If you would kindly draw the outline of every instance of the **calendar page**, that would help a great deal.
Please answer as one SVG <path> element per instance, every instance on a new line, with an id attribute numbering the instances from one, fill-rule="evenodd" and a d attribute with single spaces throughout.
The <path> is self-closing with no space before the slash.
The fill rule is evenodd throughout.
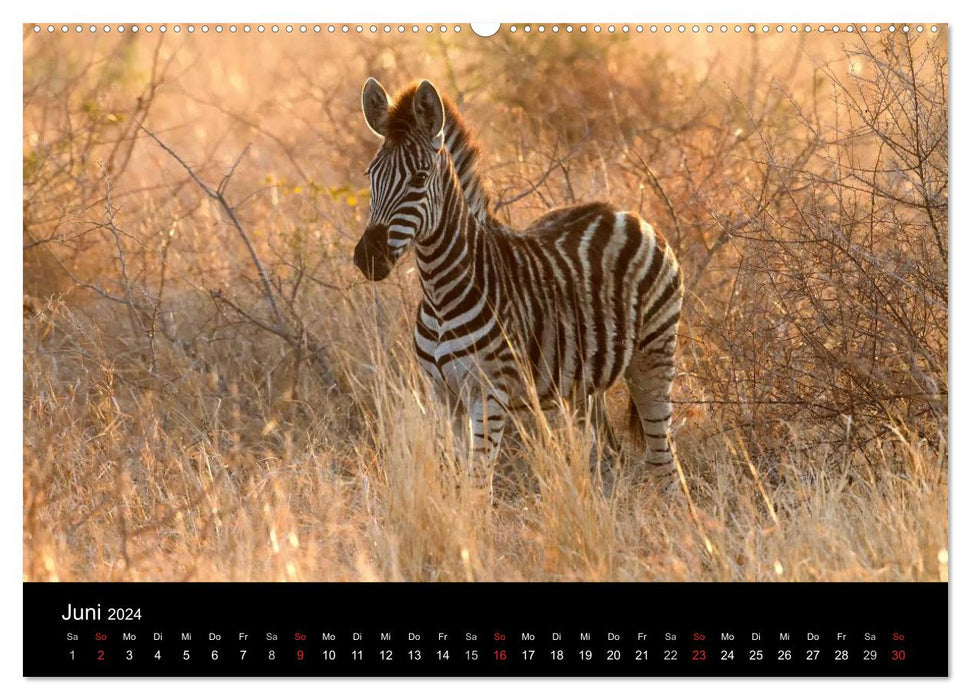
<path id="1" fill-rule="evenodd" d="M 27 23 L 23 25 L 23 542 L 24 676 L 948 676 L 948 32 L 946 23 L 442 24 L 322 23 Z"/>

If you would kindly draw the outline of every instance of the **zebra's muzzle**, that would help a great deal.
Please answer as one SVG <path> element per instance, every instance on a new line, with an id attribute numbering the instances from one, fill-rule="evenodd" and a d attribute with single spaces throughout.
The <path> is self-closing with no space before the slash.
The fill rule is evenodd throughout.
<path id="1" fill-rule="evenodd" d="M 382 225 L 367 227 L 356 247 L 354 253 L 354 263 L 364 274 L 367 278 L 373 281 L 380 281 L 387 277 L 391 270 L 393 265 L 388 253 L 388 231 L 386 226 Z"/>

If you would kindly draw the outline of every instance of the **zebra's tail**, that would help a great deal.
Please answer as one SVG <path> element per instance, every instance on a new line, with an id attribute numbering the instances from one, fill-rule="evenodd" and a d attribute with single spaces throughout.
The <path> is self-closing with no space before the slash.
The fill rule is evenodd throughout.
<path id="1" fill-rule="evenodd" d="M 632 398 L 628 402 L 628 422 L 629 438 L 631 442 L 636 449 L 643 449 L 645 442 L 645 437 L 638 409 Z"/>

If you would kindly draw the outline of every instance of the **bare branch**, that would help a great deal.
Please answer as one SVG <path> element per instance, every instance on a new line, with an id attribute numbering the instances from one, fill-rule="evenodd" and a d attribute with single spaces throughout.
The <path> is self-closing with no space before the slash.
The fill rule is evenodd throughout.
<path id="1" fill-rule="evenodd" d="M 152 132 L 139 125 L 142 130 L 177 161 L 206 195 L 218 203 L 243 241 L 261 280 L 265 297 L 272 311 L 276 321 L 278 334 L 287 335 L 287 326 L 276 302 L 268 276 L 258 256 L 250 238 L 240 222 L 233 207 L 227 201 L 223 193 L 238 164 L 248 149 L 244 150 L 234 163 L 228 174 L 224 177 L 218 189 L 214 189 L 203 181 L 185 161 L 182 157 L 162 141 Z"/>

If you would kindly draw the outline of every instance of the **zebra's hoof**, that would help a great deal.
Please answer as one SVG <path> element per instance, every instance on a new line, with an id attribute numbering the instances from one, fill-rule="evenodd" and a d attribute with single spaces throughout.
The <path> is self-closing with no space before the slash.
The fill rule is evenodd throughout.
<path id="1" fill-rule="evenodd" d="M 673 463 L 657 464 L 653 464 L 648 461 L 643 468 L 643 472 L 646 482 L 650 484 L 656 492 L 662 493 L 676 491 L 680 482 L 680 478 L 676 469 Z"/>

